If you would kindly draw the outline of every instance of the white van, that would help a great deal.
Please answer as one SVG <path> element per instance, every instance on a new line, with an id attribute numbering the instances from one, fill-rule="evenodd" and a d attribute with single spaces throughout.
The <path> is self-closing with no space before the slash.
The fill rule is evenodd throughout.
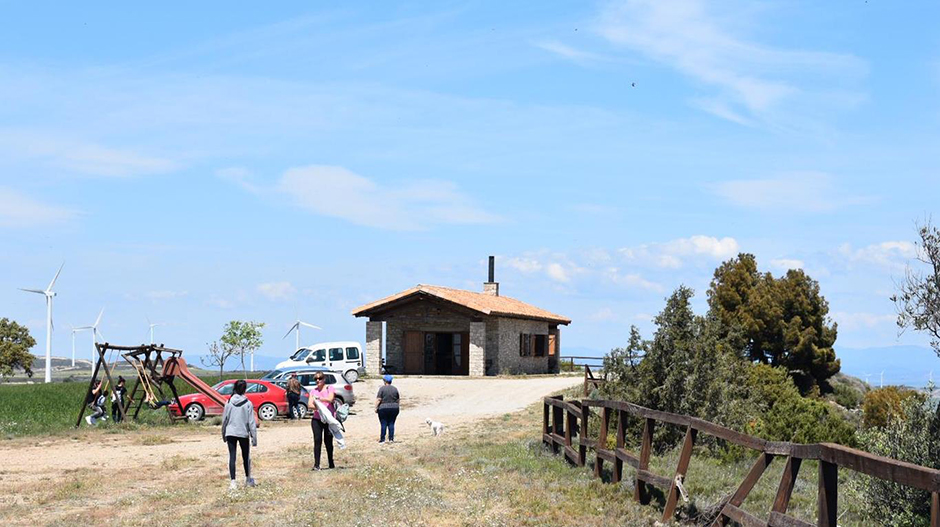
<path id="1" fill-rule="evenodd" d="M 290 368 L 301 366 L 321 366 L 340 373 L 351 383 L 356 382 L 360 376 L 365 374 L 363 363 L 362 346 L 356 341 L 340 341 L 320 343 L 299 349 L 287 360 L 277 364 L 276 369 Z"/>

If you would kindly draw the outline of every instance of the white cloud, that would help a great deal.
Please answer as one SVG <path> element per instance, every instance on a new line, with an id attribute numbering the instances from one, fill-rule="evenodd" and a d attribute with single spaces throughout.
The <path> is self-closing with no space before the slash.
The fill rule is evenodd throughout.
<path id="1" fill-rule="evenodd" d="M 287 170 L 278 183 L 277 190 L 291 196 L 297 204 L 318 214 L 342 219 L 359 225 L 396 230 L 415 230 L 424 229 L 436 224 L 484 224 L 498 221 L 499 217 L 475 205 L 470 197 L 464 194 L 451 182 L 431 180 L 418 181 L 396 186 L 383 186 L 373 180 L 337 166 L 325 166 L 311 165 Z"/>
<path id="2" fill-rule="evenodd" d="M 543 266 L 539 261 L 533 258 L 521 257 L 512 257 L 503 262 L 509 267 L 524 273 L 532 273 L 540 271 Z"/>
<path id="3" fill-rule="evenodd" d="M 665 289 L 659 284 L 645 279 L 640 275 L 636 273 L 622 273 L 619 268 L 612 267 L 607 269 L 604 274 L 607 279 L 613 283 L 633 289 L 640 289 L 657 292 L 661 292 Z"/>
<path id="4" fill-rule="evenodd" d="M 895 271 L 900 271 L 904 269 L 908 261 L 918 256 L 918 249 L 915 244 L 905 241 L 887 241 L 873 244 L 855 250 L 849 243 L 842 244 L 838 249 L 837 256 L 850 263 L 865 263 Z"/>
<path id="5" fill-rule="evenodd" d="M 554 40 L 537 42 L 536 41 L 535 46 L 562 58 L 579 63 L 585 63 L 611 60 L 610 59 L 594 53 L 580 50 Z"/>
<path id="6" fill-rule="evenodd" d="M 834 312 L 830 315 L 839 325 L 839 329 L 851 330 L 868 329 L 896 324 L 897 316 L 893 314 L 877 314 L 862 312 L 843 312 Z"/>
<path id="7" fill-rule="evenodd" d="M 620 248 L 619 253 L 626 262 L 670 269 L 677 269 L 683 266 L 686 259 L 703 257 L 710 262 L 726 260 L 737 255 L 740 249 L 738 242 L 734 238 L 728 237 L 720 238 L 702 235 L 696 235 L 686 238 L 681 238 L 662 243 L 646 244 L 636 247 Z"/>
<path id="8" fill-rule="evenodd" d="M 50 166 L 93 176 L 120 177 L 165 173 L 175 170 L 178 166 L 175 162 L 165 158 L 144 154 L 132 149 L 111 147 L 77 140 L 67 139 L 57 136 L 34 133 L 22 130 L 1 130 L 0 135 L 0 147 L 13 155 L 38 159 Z"/>
<path id="9" fill-rule="evenodd" d="M 768 179 L 734 180 L 722 182 L 713 187 L 714 193 L 738 206 L 779 213 L 796 212 L 829 212 L 846 206 L 862 204 L 872 201 L 871 198 L 851 195 L 836 186 L 834 178 L 830 174 L 817 172 L 795 172 Z"/>
<path id="10" fill-rule="evenodd" d="M 590 315 L 588 316 L 592 320 L 602 322 L 609 322 L 617 320 L 619 317 L 610 307 L 604 307 L 599 309 Z"/>
<path id="11" fill-rule="evenodd" d="M 11 189 L 0 187 L 0 227 L 29 227 L 55 224 L 67 222 L 78 216 L 78 212 L 70 209 L 42 203 Z"/>
<path id="12" fill-rule="evenodd" d="M 214 297 L 206 301 L 207 305 L 223 309 L 231 309 L 235 307 L 235 303 L 231 301 L 216 297 Z"/>
<path id="13" fill-rule="evenodd" d="M 742 21 L 743 6 L 702 0 L 627 0 L 609 4 L 600 17 L 599 33 L 612 43 L 623 46 L 670 67 L 712 90 L 707 96 L 695 98 L 695 105 L 717 116 L 742 124 L 750 124 L 751 118 L 766 121 L 789 119 L 788 108 L 805 106 L 806 102 L 854 105 L 861 99 L 859 94 L 844 91 L 843 86 L 868 74 L 866 63 L 853 55 L 774 48 L 735 34 L 733 27 L 758 27 L 757 20 Z"/>
<path id="14" fill-rule="evenodd" d="M 216 176 L 224 180 L 235 184 L 252 193 L 260 193 L 263 189 L 251 182 L 252 172 L 246 168 L 234 166 L 219 169 L 215 171 Z"/>
<path id="15" fill-rule="evenodd" d="M 257 286 L 257 291 L 271 301 L 290 299 L 296 292 L 296 288 L 289 282 L 285 281 L 277 282 L 262 283 Z"/>
<path id="16" fill-rule="evenodd" d="M 771 266 L 778 270 L 785 271 L 792 269 L 804 269 L 804 263 L 802 260 L 794 259 L 779 258 L 777 259 L 772 259 L 770 262 Z"/>
<path id="17" fill-rule="evenodd" d="M 546 268 L 546 274 L 551 278 L 556 281 L 562 282 L 566 283 L 570 281 L 570 277 L 568 272 L 560 263 L 554 262 L 549 264 Z"/>
<path id="18" fill-rule="evenodd" d="M 185 297 L 188 296 L 188 291 L 181 291 L 163 290 L 158 291 L 152 291 L 145 293 L 144 297 L 154 300 L 167 300 Z"/>

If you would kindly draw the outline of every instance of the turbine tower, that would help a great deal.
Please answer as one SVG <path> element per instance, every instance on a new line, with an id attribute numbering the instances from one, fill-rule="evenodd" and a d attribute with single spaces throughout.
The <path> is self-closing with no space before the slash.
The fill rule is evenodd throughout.
<path id="1" fill-rule="evenodd" d="M 71 362 L 73 369 L 75 366 L 75 334 L 90 328 L 91 327 L 81 327 L 77 328 L 73 327 L 72 326 L 71 331 L 72 351 Z"/>
<path id="2" fill-rule="evenodd" d="M 295 332 L 295 345 L 294 352 L 301 348 L 299 344 L 300 340 L 300 330 L 301 326 L 308 327 L 314 329 L 323 329 L 319 327 L 302 321 L 298 318 L 285 335 L 282 339 L 286 339 L 292 331 Z"/>
<path id="3" fill-rule="evenodd" d="M 64 265 L 64 261 L 47 288 L 43 290 L 21 288 L 21 290 L 44 295 L 46 300 L 47 314 L 46 326 L 47 332 L 45 366 L 45 376 L 44 383 L 51 383 L 51 341 L 53 329 L 52 312 L 52 299 L 57 295 L 52 289 Z"/>

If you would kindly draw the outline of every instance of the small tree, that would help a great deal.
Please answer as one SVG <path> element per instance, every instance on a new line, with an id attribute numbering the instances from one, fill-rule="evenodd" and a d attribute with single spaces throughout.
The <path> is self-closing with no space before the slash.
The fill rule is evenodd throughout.
<path id="1" fill-rule="evenodd" d="M 244 376 L 247 377 L 247 371 L 245 365 L 245 355 L 253 352 L 261 347 L 263 340 L 261 329 L 266 324 L 252 321 L 243 322 L 241 321 L 230 321 L 225 327 L 223 334 L 221 338 L 222 347 L 228 355 L 237 355 L 240 360 Z"/>
<path id="2" fill-rule="evenodd" d="M 200 360 L 202 364 L 208 367 L 218 367 L 219 371 L 219 382 L 223 381 L 224 371 L 224 364 L 234 353 L 234 349 L 226 346 L 220 346 L 217 340 L 208 344 L 208 355 L 202 356 Z"/>
<path id="3" fill-rule="evenodd" d="M 31 366 L 35 358 L 28 350 L 37 344 L 29 334 L 28 328 L 6 318 L 1 318 L 0 323 L 0 378 L 13 375 L 16 368 L 23 369 L 31 378 L 32 374 Z"/>
<path id="4" fill-rule="evenodd" d="M 931 344 L 935 352 L 940 356 L 940 231 L 928 221 L 918 227 L 920 241 L 915 243 L 919 249 L 917 259 L 928 267 L 926 272 L 908 267 L 904 281 L 898 285 L 899 292 L 890 298 L 896 305 L 898 315 L 897 324 L 902 332 L 905 328 L 912 328 L 918 331 L 925 331 L 931 336 Z"/>

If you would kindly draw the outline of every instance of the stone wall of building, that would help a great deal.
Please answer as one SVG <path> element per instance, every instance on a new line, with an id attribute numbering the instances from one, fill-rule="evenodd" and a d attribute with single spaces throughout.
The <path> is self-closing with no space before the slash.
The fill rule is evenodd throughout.
<path id="1" fill-rule="evenodd" d="M 499 318 L 498 323 L 498 373 L 509 374 L 529 373 L 527 374 L 549 373 L 549 363 L 548 356 L 536 357 L 520 357 L 519 346 L 520 334 L 524 333 L 540 335 L 549 335 L 549 323 L 544 322 L 511 318 Z"/>
<path id="2" fill-rule="evenodd" d="M 368 321 L 366 324 L 366 334 L 365 365 L 366 371 L 369 375 L 379 375 L 381 372 L 382 346 L 382 321 Z"/>
<path id="3" fill-rule="evenodd" d="M 404 358 L 403 343 L 405 331 L 441 332 L 446 333 L 458 333 L 470 331 L 471 318 L 467 315 L 449 310 L 442 306 L 431 302 L 420 302 L 411 305 L 405 306 L 382 317 L 386 322 L 386 363 L 400 373 L 404 371 Z"/>
<path id="4" fill-rule="evenodd" d="M 486 333 L 485 352 L 485 358 L 490 364 L 486 369 L 486 373 L 490 375 L 496 375 L 499 371 L 499 319 L 496 317 L 485 317 L 485 329 Z"/>
<path id="5" fill-rule="evenodd" d="M 471 322 L 470 327 L 469 366 L 469 375 L 472 377 L 481 377 L 486 374 L 485 365 L 485 350 L 487 334 L 486 322 Z"/>

